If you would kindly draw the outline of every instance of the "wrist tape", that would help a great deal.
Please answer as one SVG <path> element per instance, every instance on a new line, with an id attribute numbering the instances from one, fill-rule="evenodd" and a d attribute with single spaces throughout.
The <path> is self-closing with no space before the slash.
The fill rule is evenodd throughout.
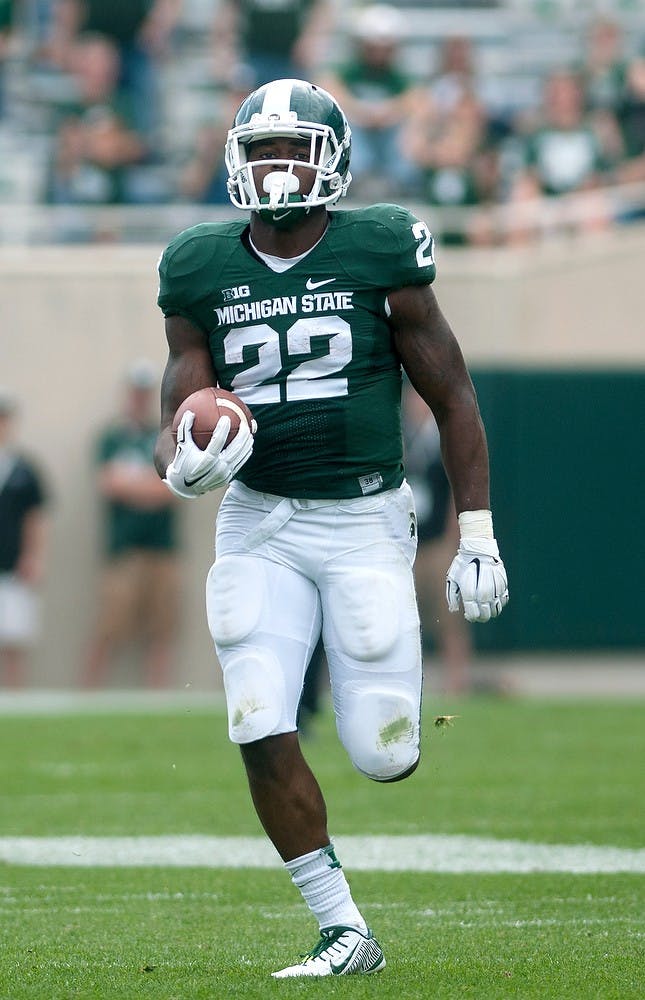
<path id="1" fill-rule="evenodd" d="M 492 512 L 489 510 L 477 510 L 475 511 L 463 511 L 458 516 L 461 538 L 463 539 L 476 537 L 492 539 L 494 537 L 492 517 Z"/>

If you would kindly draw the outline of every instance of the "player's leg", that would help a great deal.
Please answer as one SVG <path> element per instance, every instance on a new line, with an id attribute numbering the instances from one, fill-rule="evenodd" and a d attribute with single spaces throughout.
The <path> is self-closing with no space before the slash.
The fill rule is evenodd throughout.
<path id="1" fill-rule="evenodd" d="M 419 618 L 416 604 L 413 571 L 416 535 L 412 530 L 414 507 L 409 489 L 404 485 L 399 491 L 389 491 L 372 502 L 354 501 L 341 506 L 344 524 L 336 534 L 333 557 L 329 559 L 321 587 L 324 620 L 323 633 L 329 662 L 333 702 L 340 738 L 356 769 L 374 780 L 385 782 L 403 779 L 415 770 L 419 757 L 422 669 Z"/>
<path id="2" fill-rule="evenodd" d="M 220 513 L 218 525 L 218 556 L 207 585 L 208 621 L 223 671 L 229 716 L 229 736 L 240 745 L 254 803 L 264 828 L 284 860 L 287 870 L 322 929 L 334 928 L 332 938 L 325 937 L 325 946 L 309 962 L 280 971 L 279 976 L 331 974 L 331 957 L 341 953 L 347 958 L 346 971 L 368 971 L 385 960 L 374 958 L 375 945 L 352 898 L 344 873 L 334 854 L 327 830 L 326 806 L 318 784 L 301 753 L 296 730 L 296 720 L 305 669 L 321 628 L 318 590 L 302 571 L 288 565 L 287 551 L 299 552 L 301 539 L 293 537 L 287 524 L 268 540 L 258 546 L 261 555 L 244 552 L 244 541 L 262 520 L 230 503 Z M 263 558 L 269 544 L 274 558 Z"/>
<path id="3" fill-rule="evenodd" d="M 207 608 L 209 625 L 223 672 L 231 740 L 240 745 L 254 804 L 265 830 L 285 861 L 329 844 L 326 826 L 326 811 L 320 789 L 299 748 L 296 721 L 305 670 L 319 634 L 321 620 L 318 591 L 313 583 L 295 569 L 274 563 L 250 553 L 220 551 L 207 581 Z"/>
<path id="4" fill-rule="evenodd" d="M 268 737 L 240 746 L 254 806 L 265 830 L 283 860 L 287 862 L 314 851 L 318 851 L 329 844 L 326 806 L 318 783 L 301 753 L 297 732 L 292 732 Z"/>

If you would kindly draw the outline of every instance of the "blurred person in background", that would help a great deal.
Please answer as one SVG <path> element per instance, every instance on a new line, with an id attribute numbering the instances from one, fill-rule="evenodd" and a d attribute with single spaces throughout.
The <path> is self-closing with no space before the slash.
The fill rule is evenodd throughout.
<path id="1" fill-rule="evenodd" d="M 221 0 L 213 26 L 215 74 L 221 80 L 231 79 L 242 62 L 252 71 L 253 77 L 249 91 L 272 80 L 284 78 L 310 78 L 324 59 L 328 36 L 334 22 L 334 8 L 330 0 Z"/>
<path id="2" fill-rule="evenodd" d="M 104 686 L 117 654 L 127 646 L 140 645 L 145 683 L 152 688 L 166 687 L 171 680 L 178 625 L 179 591 L 179 551 L 176 500 L 160 481 L 153 465 L 153 454 L 158 428 L 156 407 L 158 382 L 155 366 L 144 358 L 133 363 L 126 373 L 122 413 L 99 434 L 96 452 L 98 490 L 102 505 L 103 560 L 96 618 L 83 669 L 82 685 L 89 688 Z"/>
<path id="3" fill-rule="evenodd" d="M 207 204 L 230 204 L 227 187 L 228 175 L 224 159 L 224 148 L 229 128 L 239 105 L 253 88 L 254 73 L 247 64 L 239 64 L 235 69 L 229 84 L 219 102 L 214 102 L 215 110 L 213 120 L 203 125 L 197 132 L 194 147 L 180 174 L 179 183 L 179 195 L 184 200 Z"/>
<path id="4" fill-rule="evenodd" d="M 311 735 L 313 719 L 321 713 L 323 693 L 329 688 L 328 677 L 328 665 L 323 643 L 321 637 L 315 647 L 305 673 L 301 697 L 297 717 L 297 724 L 300 735 L 307 737 Z"/>
<path id="5" fill-rule="evenodd" d="M 457 106 L 465 95 L 477 93 L 476 53 L 472 40 L 466 36 L 450 35 L 440 41 L 436 65 L 432 72 L 428 86 L 432 104 L 445 115 Z"/>
<path id="6" fill-rule="evenodd" d="M 585 103 L 588 111 L 605 111 L 616 112 L 622 101 L 626 83 L 628 60 L 625 50 L 624 33 L 620 24 L 612 19 L 600 18 L 592 21 L 588 27 L 579 72 L 585 96 Z"/>
<path id="7" fill-rule="evenodd" d="M 618 170 L 618 178 L 624 182 L 639 182 L 645 180 L 645 56 L 639 56 L 631 60 L 627 69 L 624 92 L 618 111 L 618 117 L 624 145 L 625 157 Z"/>
<path id="8" fill-rule="evenodd" d="M 568 70 L 558 70 L 551 73 L 545 81 L 543 102 L 534 121 L 527 124 L 521 138 L 522 164 L 510 183 L 509 200 L 522 224 L 510 233 L 509 240 L 516 241 L 534 237 L 542 227 L 557 226 L 564 222 L 567 227 L 584 232 L 606 229 L 612 220 L 611 209 L 605 194 L 599 189 L 611 179 L 610 170 L 619 158 L 622 147 L 617 120 L 612 122 L 611 112 L 605 112 L 603 129 L 599 130 L 595 121 L 585 110 L 585 94 L 578 75 Z M 578 215 L 567 213 L 567 203 L 548 207 L 539 201 L 542 195 L 563 196 L 584 193 L 588 196 Z"/>
<path id="9" fill-rule="evenodd" d="M 113 40 L 102 34 L 85 32 L 77 37 L 70 43 L 67 55 L 66 70 L 69 82 L 68 97 L 56 106 L 56 113 L 62 117 L 73 114 L 81 115 L 87 110 L 106 107 L 119 114 L 132 130 L 136 131 L 131 98 L 120 89 L 121 57 L 118 47 Z"/>
<path id="10" fill-rule="evenodd" d="M 160 125 L 160 93 L 158 63 L 168 52 L 171 37 L 180 12 L 181 0 L 57 0 L 48 47 L 50 59 L 67 70 L 70 54 L 78 37 L 85 33 L 102 35 L 115 45 L 120 56 L 119 92 L 131 104 L 135 128 L 150 139 Z"/>
<path id="11" fill-rule="evenodd" d="M 5 109 L 5 96 L 4 92 L 5 86 L 5 66 L 9 51 L 13 22 L 13 16 L 14 0 L 0 0 L 0 121 L 2 120 Z"/>
<path id="12" fill-rule="evenodd" d="M 61 122 L 55 139 L 46 188 L 46 200 L 52 204 L 83 205 L 115 205 L 136 202 L 138 198 L 132 196 L 130 181 L 130 168 L 140 162 L 143 152 L 139 137 L 125 124 L 118 114 L 106 106 L 90 109 L 79 117 L 71 117 Z M 93 230 L 87 234 L 96 239 L 100 238 L 100 233 Z"/>
<path id="13" fill-rule="evenodd" d="M 68 69 L 72 87 L 67 101 L 56 106 L 57 123 L 46 180 L 45 201 L 59 205 L 102 205 L 147 203 L 152 199 L 141 181 L 141 166 L 147 162 L 151 149 L 148 139 L 137 129 L 131 101 L 119 88 L 120 56 L 116 45 L 107 37 L 97 34 L 83 34 L 72 43 L 68 55 Z M 57 238 L 102 239 L 104 234 L 94 230 L 86 218 L 71 218 L 63 219 Z"/>
<path id="14" fill-rule="evenodd" d="M 355 197 L 393 197 L 399 193 L 408 196 L 418 193 L 421 179 L 420 174 L 402 139 L 405 125 L 421 97 L 421 92 L 401 66 L 401 45 L 404 29 L 403 16 L 393 6 L 375 4 L 355 12 L 350 31 L 351 50 L 347 59 L 340 65 L 324 73 L 321 83 L 345 109 L 352 124 L 352 173 Z"/>
<path id="15" fill-rule="evenodd" d="M 460 695 L 471 688 L 471 666 L 473 650 L 469 624 L 463 616 L 450 613 L 446 601 L 446 571 L 459 540 L 459 527 L 449 482 L 442 462 L 439 430 L 432 411 L 405 378 L 402 399 L 402 421 L 406 477 L 412 491 L 416 507 L 418 546 L 414 569 L 424 651 L 436 648 L 442 670 L 442 688 L 447 693 Z"/>
<path id="16" fill-rule="evenodd" d="M 447 112 L 430 101 L 419 102 L 405 130 L 404 144 L 411 158 L 420 169 L 422 198 L 430 205 L 459 209 L 479 205 L 493 199 L 496 190 L 488 184 L 491 173 L 485 169 L 484 152 L 492 157 L 493 151 L 487 149 L 487 121 L 485 109 L 472 91 L 464 89 Z M 469 223 L 457 216 L 441 228 L 440 243 L 458 245 L 475 241 L 475 232 L 471 233 Z"/>
<path id="17" fill-rule="evenodd" d="M 42 473 L 32 459 L 15 445 L 15 422 L 18 403 L 8 390 L 0 387 L 0 682 L 13 689 L 23 686 L 27 679 L 29 653 L 38 636 L 40 625 L 39 587 L 44 578 L 48 535 L 47 492 Z"/>

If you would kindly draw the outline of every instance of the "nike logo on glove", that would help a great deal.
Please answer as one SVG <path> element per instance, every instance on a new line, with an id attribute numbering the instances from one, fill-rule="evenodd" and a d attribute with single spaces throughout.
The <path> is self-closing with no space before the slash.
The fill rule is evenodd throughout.
<path id="1" fill-rule="evenodd" d="M 190 488 L 195 485 L 206 477 L 212 471 L 210 468 L 198 476 L 189 480 L 184 476 L 184 483 L 187 488 Z"/>
<path id="2" fill-rule="evenodd" d="M 477 575 L 476 576 L 476 588 L 479 584 L 480 570 L 481 564 L 479 558 L 475 558 L 470 562 L 476 566 Z"/>
<path id="3" fill-rule="evenodd" d="M 315 289 L 330 283 L 336 281 L 335 276 L 334 278 L 326 279 L 319 281 L 314 281 L 310 278 L 307 280 L 306 285 L 307 290 L 311 291 Z"/>

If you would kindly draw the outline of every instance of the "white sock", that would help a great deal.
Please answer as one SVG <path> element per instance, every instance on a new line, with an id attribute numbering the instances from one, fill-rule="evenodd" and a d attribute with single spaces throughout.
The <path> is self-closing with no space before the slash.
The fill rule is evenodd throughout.
<path id="1" fill-rule="evenodd" d="M 318 921 L 320 929 L 338 925 L 355 928 L 363 933 L 367 933 L 367 926 L 351 895 L 350 889 L 341 866 L 336 857 L 332 844 L 284 863 L 286 868 L 290 872 L 293 882 L 299 889 L 309 908 Z"/>

